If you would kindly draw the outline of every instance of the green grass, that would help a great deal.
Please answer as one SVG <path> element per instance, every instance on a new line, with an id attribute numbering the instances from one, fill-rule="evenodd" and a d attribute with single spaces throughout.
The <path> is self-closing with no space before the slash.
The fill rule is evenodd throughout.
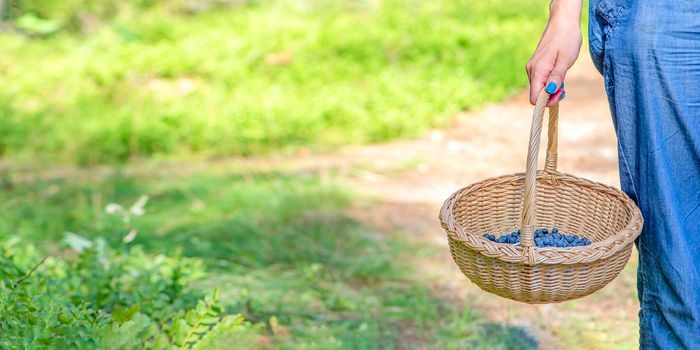
<path id="1" fill-rule="evenodd" d="M 430 276 L 420 273 L 420 260 L 437 252 L 408 238 L 388 237 L 346 215 L 346 208 L 363 201 L 317 173 L 236 171 L 209 168 L 184 174 L 150 175 L 103 174 L 97 167 L 91 177 L 72 173 L 49 180 L 14 172 L 26 165 L 66 163 L 90 165 L 136 161 L 149 157 L 176 158 L 292 153 L 301 149 L 325 150 L 345 144 L 377 142 L 418 135 L 428 128 L 447 125 L 454 113 L 500 99 L 525 85 L 523 66 L 536 42 L 547 8 L 534 0 L 475 1 L 263 0 L 258 1 L 184 0 L 76 1 L 12 0 L 6 30 L 0 33 L 0 72 L 8 83 L 0 92 L 0 155 L 11 170 L 0 174 L 0 236 L 32 244 L 58 259 L 66 255 L 61 242 L 68 231 L 101 242 L 123 253 L 126 245 L 144 248 L 144 259 L 181 254 L 206 266 L 208 276 L 191 287 L 221 290 L 220 301 L 228 314 L 241 313 L 253 326 L 246 342 L 283 349 L 471 348 L 476 349 L 534 349 L 538 345 L 520 328 L 488 323 L 479 312 L 437 296 Z M 143 194 L 149 197 L 145 215 L 124 219 L 104 211 L 113 202 L 128 207 Z M 209 347 L 226 349 L 237 343 L 234 333 L 221 344 Z M 401 166 L 416 167 L 414 159 Z"/>
<path id="2" fill-rule="evenodd" d="M 435 253 L 435 249 L 419 245 L 408 239 L 386 237 L 346 215 L 343 211 L 353 202 L 361 201 L 327 179 L 322 181 L 313 173 L 278 174 L 274 173 L 241 174 L 234 172 L 209 169 L 184 176 L 109 176 L 96 180 L 77 180 L 74 175 L 62 179 L 21 182 L 26 176 L 6 176 L 0 194 L 0 235 L 40 243 L 44 251 L 54 251 L 66 230 L 87 237 L 102 237 L 113 247 L 123 246 L 122 239 L 132 227 L 139 233 L 130 245 L 141 245 L 150 253 L 171 253 L 180 249 L 183 255 L 202 260 L 208 268 L 210 277 L 196 284 L 208 291 L 218 286 L 221 292 L 220 301 L 229 313 L 242 313 L 248 321 L 258 324 L 260 342 L 288 349 L 333 349 L 419 348 L 532 349 L 537 345 L 521 329 L 486 323 L 478 312 L 439 298 L 429 287 L 433 283 L 419 272 L 421 258 Z M 128 206 L 144 193 L 150 196 L 144 216 L 135 217 L 126 225 L 120 218 L 106 214 L 104 208 L 111 202 Z"/>
<path id="3" fill-rule="evenodd" d="M 95 4 L 95 13 L 112 16 L 85 32 L 63 30 L 40 38 L 7 31 L 0 34 L 0 70 L 6 83 L 0 94 L 0 155 L 18 160 L 88 164 L 126 161 L 143 156 L 202 156 L 245 155 L 292 151 L 301 147 L 323 149 L 349 143 L 377 142 L 400 137 L 413 137 L 430 127 L 445 125 L 456 112 L 499 99 L 526 85 L 523 67 L 533 49 L 545 19 L 546 5 L 533 0 L 471 1 L 421 1 L 301 0 L 293 1 L 260 1 L 191 14 L 162 5 L 126 10 Z M 66 2 L 66 8 L 39 10 L 40 16 L 53 16 L 69 28 L 80 16 L 62 15 L 74 2 Z"/>

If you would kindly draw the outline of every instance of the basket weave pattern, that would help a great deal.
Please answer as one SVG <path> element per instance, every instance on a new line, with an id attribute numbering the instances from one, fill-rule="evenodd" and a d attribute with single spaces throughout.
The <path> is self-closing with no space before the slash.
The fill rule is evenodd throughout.
<path id="1" fill-rule="evenodd" d="M 617 276 L 629 259 L 634 240 L 640 233 L 643 221 L 640 211 L 629 197 L 612 187 L 556 171 L 558 106 L 550 108 L 547 157 L 544 171 L 537 171 L 537 155 L 544 111 L 549 94 L 544 92 L 539 95 L 533 116 L 526 172 L 488 179 L 460 189 L 446 200 L 440 212 L 440 220 L 447 233 L 451 254 L 462 272 L 473 282 L 486 291 L 515 300 L 530 303 L 548 303 L 565 301 L 588 295 L 603 287 Z M 562 248 L 552 247 L 539 248 L 534 246 L 534 230 L 539 227 L 558 227 L 561 232 L 586 236 L 592 242 L 589 246 Z M 514 231 L 521 229 L 521 244 L 509 244 L 492 242 L 482 236 L 486 232 L 498 235 Z"/>

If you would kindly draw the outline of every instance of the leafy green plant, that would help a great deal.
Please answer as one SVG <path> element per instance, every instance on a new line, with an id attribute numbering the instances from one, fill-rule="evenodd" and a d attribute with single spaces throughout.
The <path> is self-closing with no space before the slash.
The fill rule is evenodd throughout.
<path id="1" fill-rule="evenodd" d="M 68 348 L 141 349 L 191 349 L 203 341 L 211 342 L 217 328 L 226 327 L 231 330 L 248 327 L 240 316 L 225 314 L 217 302 L 218 292 L 208 295 L 189 287 L 190 283 L 204 275 L 201 262 L 195 259 L 181 257 L 177 253 L 170 257 L 146 254 L 138 247 L 116 250 L 108 248 L 103 242 L 82 246 L 81 251 L 64 251 L 60 256 L 41 259 L 36 248 L 13 240 L 0 247 L 0 315 L 0 349 L 64 349 Z"/>

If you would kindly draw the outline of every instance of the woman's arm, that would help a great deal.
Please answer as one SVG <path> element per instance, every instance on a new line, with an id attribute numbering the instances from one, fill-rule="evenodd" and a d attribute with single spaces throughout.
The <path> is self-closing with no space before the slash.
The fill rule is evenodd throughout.
<path id="1" fill-rule="evenodd" d="M 549 20 L 536 49 L 526 66 L 527 73 L 530 83 L 530 101 L 534 105 L 540 91 L 544 87 L 551 93 L 556 93 L 549 105 L 556 103 L 563 92 L 558 92 L 562 85 L 567 71 L 573 64 L 578 56 L 582 42 L 580 25 L 582 0 L 552 0 L 550 6 L 550 15 Z"/>

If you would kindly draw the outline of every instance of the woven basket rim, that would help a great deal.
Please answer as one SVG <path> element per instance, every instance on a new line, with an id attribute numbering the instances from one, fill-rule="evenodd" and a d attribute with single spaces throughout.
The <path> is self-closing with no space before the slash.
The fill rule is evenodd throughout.
<path id="1" fill-rule="evenodd" d="M 572 264 L 589 263 L 604 259 L 613 255 L 633 242 L 640 233 L 643 225 L 643 218 L 639 209 L 629 196 L 617 188 L 573 175 L 556 171 L 545 171 L 541 170 L 537 172 L 537 180 L 545 179 L 545 175 L 554 181 L 572 182 L 579 187 L 578 181 L 590 186 L 590 190 L 606 192 L 617 198 L 631 213 L 630 219 L 623 229 L 601 241 L 595 242 L 587 246 L 563 248 L 554 247 L 534 248 L 537 255 L 536 264 Z M 450 239 L 464 242 L 469 248 L 489 257 L 494 257 L 507 262 L 522 262 L 523 250 L 520 244 L 510 244 L 493 242 L 483 237 L 479 233 L 471 232 L 463 227 L 455 220 L 452 209 L 457 201 L 467 194 L 485 187 L 525 179 L 525 172 L 515 173 L 488 178 L 459 189 L 446 199 L 440 211 L 439 217 L 442 225 Z"/>

